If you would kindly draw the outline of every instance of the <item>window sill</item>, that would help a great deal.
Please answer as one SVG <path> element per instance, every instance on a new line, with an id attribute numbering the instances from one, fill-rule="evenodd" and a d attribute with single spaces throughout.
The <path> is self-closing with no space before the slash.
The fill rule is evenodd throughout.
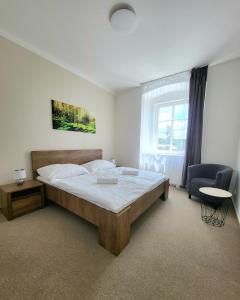
<path id="1" fill-rule="evenodd" d="M 155 155 L 171 156 L 175 156 L 184 157 L 184 153 L 178 153 L 164 152 L 156 152 Z"/>

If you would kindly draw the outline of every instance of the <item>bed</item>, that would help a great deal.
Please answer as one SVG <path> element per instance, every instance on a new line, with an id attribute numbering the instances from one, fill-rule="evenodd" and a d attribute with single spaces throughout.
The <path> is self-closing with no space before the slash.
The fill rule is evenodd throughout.
<path id="1" fill-rule="evenodd" d="M 44 182 L 45 197 L 50 200 L 72 212 L 91 223 L 97 226 L 99 231 L 99 243 L 106 249 L 117 256 L 123 250 L 130 240 L 130 234 L 131 224 L 153 204 L 159 198 L 166 200 L 168 196 L 169 182 L 167 178 L 155 182 L 152 189 L 142 194 L 141 188 L 141 184 L 137 184 L 139 196 L 136 200 L 134 192 L 130 202 L 123 201 L 117 206 L 118 200 L 112 202 L 111 206 L 105 206 L 112 201 L 106 201 L 98 202 L 96 197 L 88 200 L 87 193 L 85 197 L 84 190 L 79 189 L 79 192 L 72 190 L 72 185 L 77 186 L 85 185 L 83 180 L 87 177 L 75 178 L 72 180 L 61 181 L 57 185 L 38 177 L 37 169 L 52 164 L 61 164 L 65 163 L 82 164 L 98 159 L 102 159 L 102 149 L 91 149 L 89 150 L 63 150 L 41 151 L 32 151 L 31 155 L 32 159 L 32 165 L 33 177 Z M 123 190 L 127 183 L 127 179 L 121 179 L 118 186 L 111 188 L 113 197 Z M 114 172 L 120 174 L 122 168 L 117 168 Z M 96 189 L 101 189 L 96 184 Z M 141 176 L 137 179 L 141 181 Z M 92 176 L 91 181 L 95 180 Z M 109 197 L 110 193 L 105 195 Z M 88 201 L 94 199 L 97 201 Z M 84 189 L 86 194 L 87 188 Z"/>

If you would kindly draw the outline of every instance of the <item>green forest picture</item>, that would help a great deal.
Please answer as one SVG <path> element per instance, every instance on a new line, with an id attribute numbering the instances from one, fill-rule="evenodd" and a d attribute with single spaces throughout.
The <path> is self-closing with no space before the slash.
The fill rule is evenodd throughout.
<path id="1" fill-rule="evenodd" d="M 86 109 L 78 107 L 55 100 L 52 100 L 52 114 L 53 128 L 59 130 L 72 131 L 76 131 L 90 133 L 96 134 L 96 122 L 95 117 L 86 110 Z"/>

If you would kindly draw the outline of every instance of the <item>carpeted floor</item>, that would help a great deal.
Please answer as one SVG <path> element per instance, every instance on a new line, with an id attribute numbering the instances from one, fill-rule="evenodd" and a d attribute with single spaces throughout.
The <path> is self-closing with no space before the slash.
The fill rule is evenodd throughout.
<path id="1" fill-rule="evenodd" d="M 0 300 L 25 299 L 81 299 L 85 300 L 98 299 L 176 299 L 240 299 L 240 228 L 233 209 L 229 212 L 224 228 L 215 228 L 207 225 L 201 221 L 199 203 L 189 200 L 185 192 L 172 188 L 168 199 L 165 203 L 160 200 L 139 219 L 135 223 L 132 228 L 132 237 L 130 243 L 117 258 L 98 245 L 98 234 L 96 228 L 76 216 L 57 206 L 52 205 L 9 222 L 1 215 L 0 220 Z"/>

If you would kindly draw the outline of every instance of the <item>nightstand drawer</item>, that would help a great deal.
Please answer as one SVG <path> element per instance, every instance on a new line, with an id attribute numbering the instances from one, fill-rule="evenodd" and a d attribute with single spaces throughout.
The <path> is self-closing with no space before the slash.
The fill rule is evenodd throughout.
<path id="1" fill-rule="evenodd" d="M 42 199 L 41 194 L 31 194 L 19 199 L 12 201 L 12 211 L 13 217 L 15 217 L 24 213 L 26 213 L 33 210 L 38 208 L 42 206 Z"/>

